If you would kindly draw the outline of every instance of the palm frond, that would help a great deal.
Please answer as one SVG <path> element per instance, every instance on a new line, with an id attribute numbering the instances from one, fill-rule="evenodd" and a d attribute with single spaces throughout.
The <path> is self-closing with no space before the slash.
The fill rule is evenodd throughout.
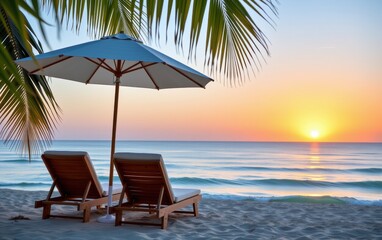
<path id="1" fill-rule="evenodd" d="M 268 17 L 263 14 L 256 1 L 246 1 L 247 7 L 244 6 L 241 1 L 227 0 L 223 1 L 215 0 L 210 2 L 209 17 L 207 28 L 207 35 L 205 52 L 206 54 L 206 65 L 209 66 L 212 73 L 222 73 L 228 80 L 230 84 L 241 82 L 246 79 L 243 74 L 249 69 L 258 69 L 264 59 L 264 54 L 269 54 L 268 41 L 261 30 L 250 15 L 247 9 L 248 7 L 254 10 L 262 18 L 267 19 Z"/>
<path id="2" fill-rule="evenodd" d="M 54 14 L 58 27 L 65 23 L 71 23 L 71 26 L 66 25 L 78 33 L 81 29 L 83 21 L 86 20 L 88 34 L 95 38 L 116 33 L 122 30 L 137 38 L 143 38 L 146 28 L 146 23 L 142 23 L 142 19 L 146 18 L 142 5 L 139 5 L 141 1 L 127 0 L 103 1 L 95 1 L 79 0 L 75 1 L 59 0 L 44 0 L 42 3 L 42 7 L 48 11 L 50 11 Z"/>
<path id="3" fill-rule="evenodd" d="M 174 13 L 173 21 L 175 26 L 174 33 L 174 42 L 176 46 L 183 48 L 183 35 L 188 28 L 190 32 L 190 39 L 188 49 L 188 55 L 189 59 L 196 59 L 196 52 L 202 30 L 206 29 L 205 36 L 206 36 L 204 66 L 210 70 L 210 74 L 219 76 L 228 81 L 230 85 L 243 82 L 247 77 L 248 71 L 252 71 L 259 68 L 265 59 L 264 55 L 269 55 L 269 41 L 254 19 L 261 19 L 272 27 L 274 26 L 274 22 L 268 12 L 277 17 L 277 10 L 273 0 L 247 0 L 243 1 L 231 0 L 196 0 L 192 1 L 176 0 L 169 0 L 168 5 L 166 23 L 167 32 L 171 19 L 171 14 Z M 148 22 L 151 22 L 154 17 L 154 10 L 147 11 Z M 161 2 L 155 7 L 153 1 L 146 0 L 150 3 L 150 9 L 158 8 L 162 9 Z M 157 22 L 156 31 L 158 31 L 159 16 L 157 14 L 156 19 Z"/>
<path id="4" fill-rule="evenodd" d="M 20 11 L 21 16 L 14 17 L 10 17 L 5 9 L 0 6 L 1 17 L 0 37 L 1 41 L 0 52 L 2 56 L 0 64 L 7 71 L 1 71 L 0 92 L 0 123 L 2 126 L 0 133 L 0 137 L 4 139 L 6 144 L 22 153 L 28 153 L 30 158 L 32 153 L 36 153 L 46 148 L 50 143 L 53 138 L 53 132 L 59 119 L 59 108 L 55 100 L 45 77 L 34 75 L 29 75 L 23 70 L 15 65 L 13 60 L 30 56 L 32 48 L 39 52 L 42 52 L 41 44 L 36 38 L 33 30 L 24 16 Z M 23 30 L 19 31 L 21 25 Z M 25 41 L 25 33 L 27 40 Z"/>

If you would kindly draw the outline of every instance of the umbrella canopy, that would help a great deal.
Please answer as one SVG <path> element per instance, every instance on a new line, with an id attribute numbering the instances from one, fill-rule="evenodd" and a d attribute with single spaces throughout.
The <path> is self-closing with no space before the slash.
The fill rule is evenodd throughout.
<path id="1" fill-rule="evenodd" d="M 113 155 L 115 151 L 116 132 L 119 92 L 119 85 L 126 86 L 157 89 L 176 88 L 205 87 L 212 79 L 197 71 L 145 45 L 140 41 L 121 32 L 121 33 L 101 38 L 100 40 L 93 41 L 61 49 L 38 55 L 33 59 L 30 57 L 16 60 L 16 63 L 32 74 L 36 74 L 54 77 L 92 84 L 115 85 L 115 92 L 110 162 L 109 187 L 109 193 L 112 193 L 113 177 Z M 111 203 L 111 196 L 109 199 L 108 210 Z"/>
<path id="2" fill-rule="evenodd" d="M 35 57 L 37 62 L 30 57 L 15 61 L 30 73 L 60 78 L 68 79 L 80 82 L 95 84 L 112 85 L 116 84 L 110 74 L 120 78 L 120 85 L 134 87 L 160 89 L 172 88 L 203 87 L 212 79 L 177 61 L 145 45 L 141 41 L 122 33 L 106 37 L 104 37 L 98 40 L 65 48 L 38 55 Z"/>

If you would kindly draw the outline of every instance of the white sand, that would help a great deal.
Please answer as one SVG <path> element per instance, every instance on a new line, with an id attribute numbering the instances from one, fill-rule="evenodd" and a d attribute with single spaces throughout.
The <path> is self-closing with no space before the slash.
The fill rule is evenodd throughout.
<path id="1" fill-rule="evenodd" d="M 117 227 L 112 224 L 102 224 L 95 221 L 101 214 L 94 209 L 89 223 L 82 223 L 81 220 L 73 219 L 51 218 L 47 220 L 41 220 L 42 208 L 34 209 L 34 201 L 45 198 L 47 192 L 35 192 L 0 189 L 0 239 L 154 239 L 262 239 L 382 239 L 382 206 L 335 205 L 331 204 L 274 203 L 262 203 L 251 201 L 240 201 L 203 199 L 200 205 L 200 216 L 196 218 L 183 215 L 175 215 L 169 219 L 169 226 L 167 230 L 162 230 L 157 226 L 124 225 Z M 76 214 L 74 209 L 60 208 L 56 210 L 67 213 Z M 8 220 L 20 215 L 31 220 Z"/>

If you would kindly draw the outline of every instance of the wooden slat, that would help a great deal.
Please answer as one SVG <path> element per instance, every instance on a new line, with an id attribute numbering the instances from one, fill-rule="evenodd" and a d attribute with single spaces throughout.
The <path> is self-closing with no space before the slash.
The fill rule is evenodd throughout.
<path id="1" fill-rule="evenodd" d="M 163 178 L 162 175 L 157 174 L 155 175 L 139 174 L 141 175 L 134 173 L 135 174 L 131 173 L 127 173 L 122 175 L 124 178 L 133 179 L 153 179 L 158 180 L 156 179 L 161 179 Z"/>
<path id="2" fill-rule="evenodd" d="M 91 173 L 95 171 L 88 168 L 93 166 L 89 163 L 90 160 L 83 156 L 71 156 L 69 155 L 64 157 L 56 156 L 50 156 L 43 156 L 44 161 L 49 171 L 53 178 L 57 180 L 57 188 L 61 194 L 69 196 L 77 196 L 82 197 L 89 181 L 91 181 L 92 185 L 87 196 L 95 198 L 98 197 L 102 197 L 102 191 L 99 187 L 98 179 Z"/>

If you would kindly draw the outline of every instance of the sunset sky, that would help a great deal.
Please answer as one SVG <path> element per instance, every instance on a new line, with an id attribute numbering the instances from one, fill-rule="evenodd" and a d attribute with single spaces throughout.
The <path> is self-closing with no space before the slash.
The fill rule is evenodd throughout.
<path id="1" fill-rule="evenodd" d="M 246 83 L 235 87 L 225 86 L 222 80 L 208 84 L 206 89 L 188 89 L 154 90 L 122 87 L 120 93 L 117 140 L 207 140 L 230 141 L 323 141 L 382 142 L 382 1 L 376 0 L 280 0 L 279 17 L 275 19 L 275 30 L 260 21 L 262 27 L 270 41 L 271 56 L 266 58 L 261 70 Z M 112 116 L 114 88 L 110 86 L 85 85 L 80 83 L 53 78 L 51 82 L 52 90 L 62 110 L 62 120 L 56 131 L 56 139 L 91 139 L 98 140 L 111 138 Z M 64 31 L 60 40 L 56 38 L 55 29 L 51 29 L 49 40 L 53 50 L 92 40 L 84 34 L 78 35 L 70 31 Z M 159 46 L 152 42 L 150 46 L 187 64 L 186 54 L 175 52 L 170 44 Z M 197 65 L 189 63 L 193 67 L 203 72 L 203 58 L 198 58 Z"/>

